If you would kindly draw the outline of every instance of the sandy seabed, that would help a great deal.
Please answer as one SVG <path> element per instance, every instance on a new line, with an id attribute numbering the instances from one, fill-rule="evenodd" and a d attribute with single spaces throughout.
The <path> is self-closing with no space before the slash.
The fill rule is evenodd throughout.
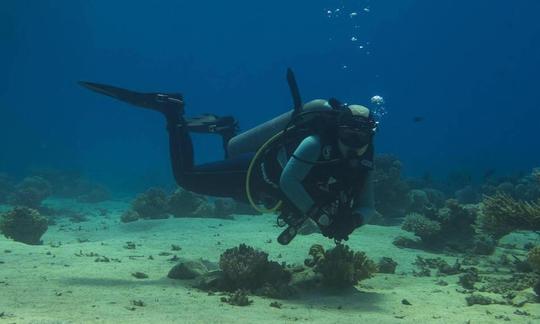
<path id="1" fill-rule="evenodd" d="M 527 323 L 540 323 L 540 304 L 527 304 L 519 309 L 529 316 L 516 314 L 516 307 L 504 305 L 467 306 L 457 276 L 446 276 L 447 286 L 437 286 L 438 277 L 413 277 L 415 256 L 430 257 L 442 257 L 452 264 L 456 258 L 417 250 L 396 248 L 391 242 L 398 235 L 410 236 L 399 228 L 368 225 L 356 231 L 347 243 L 352 249 L 365 251 L 370 258 L 377 260 L 384 256 L 392 258 L 399 263 L 396 274 L 379 274 L 346 291 L 331 291 L 317 290 L 303 293 L 291 300 L 280 300 L 281 308 L 270 307 L 272 299 L 250 296 L 253 302 L 250 306 L 240 307 L 222 303 L 220 294 L 212 295 L 194 288 L 191 281 L 172 280 L 166 276 L 175 262 L 168 260 L 175 255 L 183 259 L 204 259 L 216 262 L 226 249 L 245 243 L 268 253 L 271 260 L 302 264 L 311 245 L 317 243 L 330 248 L 334 243 L 318 234 L 299 236 L 288 246 L 281 246 L 274 240 L 281 229 L 275 227 L 275 217 L 271 215 L 255 216 L 235 216 L 235 220 L 190 218 L 172 218 L 165 220 L 145 220 L 127 224 L 119 223 L 120 214 L 129 207 L 126 202 L 109 202 L 98 204 L 77 204 L 67 200 L 49 200 L 47 205 L 78 210 L 89 215 L 88 221 L 80 223 L 61 221 L 50 227 L 43 237 L 44 245 L 30 246 L 0 237 L 0 323 L 290 323 L 496 323 L 500 322 Z M 148 274 L 148 279 L 137 279 L 131 275 L 135 272 L 142 272 Z M 97 255 L 107 257 L 111 262 L 96 262 Z M 135 249 L 126 249 L 126 242 L 135 242 Z M 181 251 L 171 251 L 171 244 L 180 245 Z M 144 302 L 144 306 L 133 306 L 133 300 Z M 99 209 L 106 209 L 109 213 L 99 217 Z M 516 235 L 505 239 L 519 241 L 521 236 Z M 402 304 L 405 298 L 411 305 Z"/>

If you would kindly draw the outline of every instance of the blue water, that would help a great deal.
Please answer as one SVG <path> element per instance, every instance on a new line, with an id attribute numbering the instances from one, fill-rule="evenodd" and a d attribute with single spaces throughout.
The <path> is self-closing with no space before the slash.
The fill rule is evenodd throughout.
<path id="1" fill-rule="evenodd" d="M 540 164 L 540 152 L 538 148 L 540 47 L 539 1 L 466 0 L 290 1 L 143 1 L 3 0 L 0 9 L 0 171 L 22 175 L 35 166 L 79 169 L 118 190 L 141 188 L 154 184 L 172 184 L 163 117 L 97 95 L 79 87 L 76 80 L 96 81 L 144 91 L 182 91 L 186 96 L 188 116 L 202 113 L 231 114 L 238 118 L 243 129 L 249 128 L 289 109 L 291 101 L 285 79 L 286 67 L 294 67 L 304 99 L 336 97 L 344 101 L 367 104 L 373 95 L 382 95 L 387 103 L 377 139 L 377 151 L 397 155 L 403 162 L 407 175 L 421 175 L 427 172 L 443 177 L 450 172 L 464 170 L 478 176 L 490 168 L 502 173 L 526 171 Z M 195 136 L 197 161 L 211 161 L 222 157 L 219 138 Z M 412 122 L 416 116 L 424 118 L 421 123 Z"/>

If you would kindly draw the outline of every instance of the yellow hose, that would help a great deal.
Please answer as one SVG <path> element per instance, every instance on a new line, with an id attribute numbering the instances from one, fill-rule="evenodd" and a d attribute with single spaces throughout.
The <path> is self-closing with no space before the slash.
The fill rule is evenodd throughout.
<path id="1" fill-rule="evenodd" d="M 261 213 L 272 213 L 278 210 L 282 204 L 282 200 L 278 201 L 274 207 L 269 209 L 265 208 L 262 208 L 254 202 L 251 192 L 250 184 L 252 173 L 255 163 L 263 152 L 266 150 L 269 145 L 273 144 L 273 142 L 281 136 L 285 131 L 281 131 L 276 134 L 263 144 L 256 153 L 249 165 L 246 177 L 246 194 L 249 202 L 252 207 L 256 210 Z"/>

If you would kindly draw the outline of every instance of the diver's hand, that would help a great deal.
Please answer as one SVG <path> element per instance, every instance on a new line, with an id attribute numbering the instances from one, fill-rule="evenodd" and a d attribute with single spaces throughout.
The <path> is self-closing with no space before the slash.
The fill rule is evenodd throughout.
<path id="1" fill-rule="evenodd" d="M 323 235 L 326 237 L 339 241 L 344 240 L 348 240 L 349 235 L 358 227 L 362 226 L 363 222 L 363 218 L 361 214 L 355 211 L 346 215 L 342 215 L 333 221 L 329 226 L 323 227 L 319 226 Z"/>
<path id="2" fill-rule="evenodd" d="M 307 217 L 311 218 L 322 230 L 323 227 L 327 227 L 331 225 L 333 221 L 333 217 L 331 211 L 324 207 L 319 207 L 314 205 L 306 214 L 306 218 Z"/>
<path id="3" fill-rule="evenodd" d="M 279 215 L 277 219 L 279 228 L 280 227 L 284 227 L 286 225 L 295 227 L 299 227 L 305 220 L 304 216 L 295 212 L 291 210 L 282 210 Z"/>

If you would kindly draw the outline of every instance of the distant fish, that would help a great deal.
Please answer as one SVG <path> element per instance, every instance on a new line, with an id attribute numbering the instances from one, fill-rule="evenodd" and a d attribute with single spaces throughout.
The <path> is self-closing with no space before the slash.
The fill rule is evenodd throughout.
<path id="1" fill-rule="evenodd" d="M 424 117 L 419 116 L 415 116 L 413 119 L 413 122 L 418 123 L 424 121 Z"/>

